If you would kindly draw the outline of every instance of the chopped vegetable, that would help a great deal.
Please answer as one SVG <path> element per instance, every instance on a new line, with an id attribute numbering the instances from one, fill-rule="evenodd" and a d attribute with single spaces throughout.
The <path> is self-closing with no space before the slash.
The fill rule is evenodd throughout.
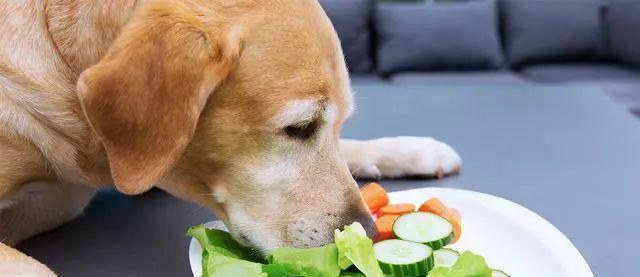
<path id="1" fill-rule="evenodd" d="M 462 233 L 461 216 L 461 214 L 457 209 L 453 208 L 447 208 L 445 212 L 443 217 L 449 221 L 452 225 L 454 229 L 454 238 L 452 242 L 450 243 L 454 243 L 458 241 Z"/>
<path id="2" fill-rule="evenodd" d="M 204 225 L 200 225 L 189 228 L 188 234 L 198 240 L 203 249 L 202 268 L 202 277 L 229 276 L 229 275 L 220 274 L 220 272 L 230 272 L 233 270 L 240 270 L 237 272 L 244 272 L 246 276 L 254 276 L 244 271 L 253 269 L 254 264 L 261 266 L 259 263 L 252 263 L 262 261 L 262 259 L 256 256 L 253 250 L 243 246 L 234 240 L 228 232 L 215 229 L 207 229 Z M 264 276 L 262 275 L 254 275 L 257 276 Z"/>
<path id="3" fill-rule="evenodd" d="M 427 274 L 434 266 L 433 252 L 431 248 L 423 244 L 413 242 L 393 239 L 395 240 L 388 240 L 376 243 L 374 246 L 376 257 L 383 272 L 394 277 L 408 277 L 423 276 Z"/>
<path id="4" fill-rule="evenodd" d="M 409 203 L 389 204 L 389 197 L 383 188 L 377 183 L 370 183 L 362 188 L 361 192 L 371 212 L 378 216 L 376 223 L 377 234 L 375 246 L 367 235 L 361 224 L 356 222 L 345 227 L 343 231 L 334 230 L 335 243 L 320 247 L 304 249 L 285 247 L 273 250 L 268 256 L 266 260 L 253 249 L 242 246 L 227 232 L 214 229 L 207 229 L 202 225 L 192 227 L 188 230 L 188 234 L 198 240 L 203 249 L 202 258 L 202 277 L 242 276 L 255 277 L 381 277 L 389 276 L 396 277 L 509 277 L 505 272 L 490 269 L 483 258 L 468 251 L 461 255 L 454 250 L 441 248 L 452 242 L 456 242 L 462 234 L 461 214 L 456 208 L 448 208 L 437 198 L 432 198 L 422 204 L 416 213 L 414 205 Z"/>
<path id="5" fill-rule="evenodd" d="M 241 246 L 225 231 L 207 229 L 202 226 L 191 227 L 189 234 L 195 237 L 201 244 L 203 249 L 202 260 L 202 276 L 209 277 L 243 276 L 250 277 L 284 277 L 301 276 L 324 277 L 384 277 L 383 273 L 379 265 L 379 261 L 386 263 L 385 268 L 393 276 L 409 276 L 398 274 L 416 271 L 423 272 L 425 263 L 418 264 L 426 252 L 420 249 L 427 249 L 428 246 L 408 241 L 392 240 L 377 243 L 375 249 L 360 223 L 354 223 L 341 232 L 336 230 L 335 245 L 306 249 L 288 248 L 280 248 L 273 251 L 269 256 L 268 261 L 254 262 L 256 258 L 251 249 Z M 467 251 L 456 260 L 457 252 L 449 249 L 441 249 L 429 254 L 426 265 L 433 268 L 426 277 L 509 277 L 504 272 L 489 269 L 484 259 Z M 380 250 L 381 245 L 387 244 L 391 241 L 397 241 L 399 245 L 393 246 L 397 251 Z M 449 264 L 454 263 L 450 268 L 444 267 L 443 259 L 448 259 Z M 344 259 L 342 264 L 338 263 L 340 256 Z M 356 267 L 349 267 L 353 263 Z M 346 271 L 339 271 L 348 267 Z M 407 247 L 402 245 L 413 245 Z"/>
<path id="6" fill-rule="evenodd" d="M 366 185 L 360 189 L 360 191 L 367 205 L 372 213 L 377 212 L 381 208 L 389 204 L 389 199 L 387 194 L 385 190 L 377 183 L 373 182 Z"/>
<path id="7" fill-rule="evenodd" d="M 439 199 L 434 197 L 430 199 L 425 202 L 419 207 L 418 211 L 432 213 L 441 216 L 443 216 L 447 208 Z"/>
<path id="8" fill-rule="evenodd" d="M 279 265 L 269 267 L 270 265 L 265 266 L 265 271 L 269 273 L 269 276 L 306 276 L 329 277 L 337 277 L 340 273 L 340 268 L 337 263 L 338 253 L 336 246 L 333 243 L 322 247 L 303 249 L 287 247 L 279 248 L 270 253 L 267 259 L 271 265 Z"/>
<path id="9" fill-rule="evenodd" d="M 458 241 L 462 233 L 462 226 L 461 224 L 462 220 L 460 212 L 454 208 L 449 208 L 444 205 L 438 198 L 431 198 L 422 204 L 418 210 L 422 212 L 427 212 L 435 214 L 444 218 L 448 220 L 452 225 L 454 229 L 454 238 L 452 244 Z"/>
<path id="10" fill-rule="evenodd" d="M 434 214 L 426 212 L 413 212 L 399 217 L 394 224 L 393 229 L 395 235 L 401 239 L 420 243 L 424 243 L 431 247 L 432 249 L 437 250 L 445 246 L 453 240 L 454 235 L 452 226 L 446 219 Z"/>
<path id="11" fill-rule="evenodd" d="M 450 267 L 454 265 L 458 259 L 460 255 L 457 251 L 451 249 L 445 248 L 444 248 L 434 251 L 434 258 L 435 266 L 446 267 Z"/>
<path id="12" fill-rule="evenodd" d="M 286 248 L 280 248 L 271 253 L 269 257 L 270 264 L 261 264 L 267 261 L 257 257 L 254 250 L 244 247 L 234 240 L 228 232 L 214 229 L 207 229 L 202 225 L 189 228 L 188 234 L 197 239 L 203 249 L 202 262 L 202 277 L 209 277 L 243 276 L 252 277 L 278 277 L 301 276 L 336 277 L 341 273 L 337 263 L 337 248 L 333 244 L 322 247 L 306 249 Z"/>
<path id="13" fill-rule="evenodd" d="M 203 276 L 209 276 L 213 277 L 220 276 L 235 276 L 258 277 L 267 277 L 268 275 L 264 273 L 261 264 L 230 257 L 216 252 L 209 252 L 207 256 L 207 267 L 203 268 Z"/>
<path id="14" fill-rule="evenodd" d="M 388 215 L 378 218 L 375 222 L 377 232 L 376 241 L 380 241 L 395 238 L 395 236 L 393 232 L 393 226 L 395 222 L 400 215 Z"/>
<path id="15" fill-rule="evenodd" d="M 335 230 L 334 235 L 335 242 L 338 249 L 338 258 L 337 260 L 340 268 L 345 269 L 352 263 L 364 274 L 368 277 L 384 277 L 384 276 L 379 266 L 374 253 L 373 242 L 367 237 L 364 229 L 360 223 L 355 222 L 351 225 L 345 227 L 343 231 Z"/>
<path id="16" fill-rule="evenodd" d="M 466 251 L 461 255 L 457 261 L 453 266 L 449 268 L 443 267 L 437 267 L 432 270 L 428 273 L 427 277 L 492 277 L 492 271 L 487 264 L 484 258 L 480 256 L 476 255 L 469 251 Z"/>
<path id="17" fill-rule="evenodd" d="M 229 233 L 225 231 L 214 229 L 207 229 L 203 224 L 189 228 L 187 233 L 198 240 L 203 249 L 208 251 L 210 254 L 216 252 L 229 257 L 258 262 L 263 262 L 263 259 L 257 255 L 255 250 L 243 246 L 233 239 Z"/>
<path id="18" fill-rule="evenodd" d="M 392 204 L 382 207 L 378 212 L 378 216 L 383 217 L 381 216 L 390 215 L 400 215 L 412 212 L 414 212 L 416 208 L 415 205 L 408 203 L 403 203 L 399 204 Z"/>

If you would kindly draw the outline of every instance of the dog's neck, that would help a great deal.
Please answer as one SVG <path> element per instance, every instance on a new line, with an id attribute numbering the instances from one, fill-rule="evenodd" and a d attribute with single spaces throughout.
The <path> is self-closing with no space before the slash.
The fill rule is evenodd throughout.
<path id="1" fill-rule="evenodd" d="M 46 2 L 45 15 L 48 29 L 52 41 L 61 58 L 69 67 L 76 77 L 87 68 L 98 62 L 105 53 L 122 28 L 128 21 L 141 0 L 97 1 L 63 0 L 49 0 Z"/>
<path id="2" fill-rule="evenodd" d="M 77 111 L 69 114 L 79 114 L 81 110 L 78 98 L 65 96 L 74 92 L 75 84 L 79 76 L 84 70 L 97 63 L 105 54 L 122 29 L 129 21 L 137 7 L 145 0 L 90 1 L 78 0 L 44 0 L 42 17 L 46 25 L 46 32 L 43 37 L 48 40 L 57 55 L 52 55 L 50 63 L 58 65 L 56 75 L 46 76 L 54 80 L 60 80 L 65 83 L 60 85 L 69 90 L 57 90 L 51 93 L 49 97 L 59 94 L 62 99 L 69 102 L 66 104 Z M 66 162 L 56 163 L 70 166 L 74 172 L 81 171 L 78 175 L 84 175 L 75 180 L 88 180 L 90 185 L 111 184 L 110 173 L 106 157 L 102 148 L 87 128 L 75 135 L 67 135 L 68 141 L 63 139 L 59 140 L 64 144 L 74 148 L 68 156 L 73 157 L 78 162 Z M 63 133 L 68 130 L 68 125 L 52 123 L 51 126 L 55 126 Z M 70 118 L 66 121 L 73 121 L 84 122 L 84 118 Z M 54 107 L 63 110 L 66 115 L 67 111 L 63 106 Z M 36 108 L 40 103 L 31 103 Z"/>

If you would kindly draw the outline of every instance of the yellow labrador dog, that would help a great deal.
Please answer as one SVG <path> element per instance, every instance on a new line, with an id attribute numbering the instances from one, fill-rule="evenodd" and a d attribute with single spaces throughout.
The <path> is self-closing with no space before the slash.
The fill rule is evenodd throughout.
<path id="1" fill-rule="evenodd" d="M 48 276 L 54 274 L 44 266 L 7 246 L 58 226 L 78 216 L 99 188 L 113 184 L 124 194 L 140 194 L 155 185 L 171 194 L 209 208 L 229 227 L 235 238 L 264 252 L 282 246 L 311 247 L 331 242 L 331 230 L 359 220 L 373 234 L 375 229 L 350 171 L 366 177 L 449 174 L 459 169 L 460 159 L 451 147 L 429 138 L 390 138 L 367 141 L 339 140 L 340 127 L 353 108 L 348 74 L 338 39 L 327 17 L 316 0 L 132 0 L 104 1 L 52 0 L 0 0 L 0 242 L 0 276 Z"/>

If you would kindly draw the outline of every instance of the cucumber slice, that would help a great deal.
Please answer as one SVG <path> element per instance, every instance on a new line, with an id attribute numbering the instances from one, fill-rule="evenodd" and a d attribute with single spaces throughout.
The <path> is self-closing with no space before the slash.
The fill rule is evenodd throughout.
<path id="1" fill-rule="evenodd" d="M 434 251 L 434 265 L 437 267 L 450 267 L 454 265 L 458 259 L 460 255 L 457 251 L 451 249 L 445 248 L 443 248 L 438 250 Z"/>
<path id="2" fill-rule="evenodd" d="M 420 243 L 424 243 L 431 247 L 433 250 L 437 250 L 449 244 L 454 239 L 454 230 L 451 224 L 446 219 L 434 214 L 425 212 L 414 212 L 400 216 L 393 225 L 393 231 L 396 236 L 401 239 Z"/>
<path id="3" fill-rule="evenodd" d="M 504 271 L 495 269 L 492 269 L 492 277 L 510 277 L 510 275 L 506 274 Z"/>
<path id="4" fill-rule="evenodd" d="M 393 239 L 379 242 L 374 245 L 374 252 L 383 273 L 396 277 L 409 277 L 424 276 L 434 267 L 433 250 L 428 246 L 423 244 L 407 241 Z"/>

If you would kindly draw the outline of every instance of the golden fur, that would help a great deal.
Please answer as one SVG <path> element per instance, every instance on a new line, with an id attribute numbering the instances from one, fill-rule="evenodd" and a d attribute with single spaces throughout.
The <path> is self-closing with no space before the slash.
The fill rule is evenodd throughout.
<path id="1" fill-rule="evenodd" d="M 399 156 L 391 146 L 398 147 L 393 141 L 380 147 L 353 141 L 344 144 L 344 152 L 358 157 L 340 156 L 339 130 L 352 109 L 352 99 L 346 67 L 338 39 L 326 15 L 315 0 L 131 0 L 105 1 L 51 0 L 0 0 L 0 241 L 10 245 L 69 221 L 81 213 L 98 188 L 114 184 L 124 194 L 138 194 L 156 186 L 176 196 L 210 208 L 229 228 L 236 239 L 265 253 L 279 246 L 311 247 L 331 242 L 334 229 L 358 220 L 373 234 L 374 230 L 371 217 L 348 167 L 372 175 L 437 174 L 453 172 L 460 162 L 454 151 L 438 141 L 418 139 Z M 43 276 L 54 275 L 42 265 L 0 244 L 0 268 L 19 260 Z M 411 164 L 410 168 L 390 166 L 385 160 Z"/>
<path id="2" fill-rule="evenodd" d="M 42 277 L 56 276 L 53 272 L 45 266 L 35 260 L 12 248 L 0 243 L 0 260 L 0 276 L 19 276 Z"/>
<path id="3" fill-rule="evenodd" d="M 98 187 L 114 183 L 121 192 L 132 194 L 144 192 L 155 184 L 173 194 L 211 208 L 227 224 L 238 239 L 266 251 L 282 245 L 311 246 L 329 242 L 333 228 L 358 219 L 369 225 L 368 213 L 345 163 L 340 157 L 337 149 L 339 128 L 351 109 L 348 78 L 338 40 L 326 16 L 316 1 L 170 1 L 5 1 L 0 3 L 0 139 L 0 235 L 5 242 L 12 244 L 71 219 L 79 213 Z M 288 138 L 273 121 L 280 111 L 296 100 L 315 101 L 323 123 L 310 142 Z M 269 164 L 293 161 L 278 178 Z M 298 233 L 318 233 L 312 241 Z M 10 259 L 0 253 L 0 262 Z M 33 208 L 35 198 L 40 204 L 38 209 Z"/>

